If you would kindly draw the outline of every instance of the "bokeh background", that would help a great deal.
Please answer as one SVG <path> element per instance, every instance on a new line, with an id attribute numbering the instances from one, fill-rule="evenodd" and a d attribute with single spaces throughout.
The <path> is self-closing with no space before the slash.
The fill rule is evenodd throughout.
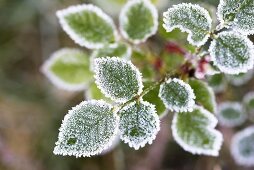
<path id="1" fill-rule="evenodd" d="M 43 62 L 49 57 L 51 53 L 62 47 L 77 47 L 71 39 L 63 32 L 58 23 L 55 13 L 56 10 L 64 8 L 70 5 L 88 2 L 89 1 L 75 0 L 0 0 L 0 170 L 115 170 L 245 170 L 250 170 L 254 168 L 248 168 L 237 166 L 231 157 L 228 149 L 232 135 L 237 129 L 231 129 L 219 127 L 222 131 L 225 137 L 225 142 L 221 152 L 220 157 L 197 156 L 189 154 L 179 147 L 171 137 L 170 122 L 172 114 L 170 114 L 162 120 L 161 130 L 153 144 L 137 151 L 121 143 L 112 151 L 103 155 L 97 156 L 90 158 L 81 158 L 56 156 L 52 153 L 62 119 L 69 109 L 84 100 L 84 94 L 64 91 L 56 88 L 41 74 L 40 69 Z M 240 100 L 246 91 L 253 90 L 254 81 L 253 80 L 244 86 L 236 88 L 231 88 L 222 95 L 218 96 L 218 100 L 231 99 Z M 110 8 L 110 1 L 118 1 L 116 0 L 91 0 L 90 3 L 96 3 L 117 19 L 120 8 Z M 215 0 L 200 0 L 195 2 L 205 4 L 213 10 L 219 1 Z M 167 2 L 159 7 L 162 11 L 168 7 L 173 3 L 180 2 L 175 0 L 164 0 Z M 190 0 L 187 2 L 194 2 Z"/>

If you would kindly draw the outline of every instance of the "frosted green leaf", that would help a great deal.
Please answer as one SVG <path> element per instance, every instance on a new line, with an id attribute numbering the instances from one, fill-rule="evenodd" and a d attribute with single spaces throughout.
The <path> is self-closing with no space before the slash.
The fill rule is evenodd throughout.
<path id="1" fill-rule="evenodd" d="M 233 127 L 241 125 L 246 121 L 247 117 L 247 115 L 244 108 L 243 108 L 242 104 L 241 104 L 237 102 L 224 102 L 219 105 L 217 116 L 220 124 L 227 127 Z"/>
<path id="2" fill-rule="evenodd" d="M 207 77 L 208 83 L 213 89 L 216 93 L 218 93 L 223 92 L 226 88 L 227 84 L 226 79 L 223 74 L 215 74 Z"/>
<path id="3" fill-rule="evenodd" d="M 53 84 L 58 87 L 67 90 L 75 91 L 76 90 L 81 90 L 85 89 L 87 84 L 91 80 L 93 75 L 92 74 L 89 69 L 89 58 L 86 53 L 83 52 L 77 49 L 70 49 L 66 48 L 58 51 L 52 54 L 49 59 L 45 61 L 42 67 L 42 71 Z"/>
<path id="4" fill-rule="evenodd" d="M 219 33 L 217 38 L 213 40 L 209 48 L 210 56 L 211 54 L 211 59 L 214 63 L 214 65 L 218 67 L 222 72 L 229 74 L 237 74 L 245 72 L 253 68 L 254 54 L 254 47 L 252 43 L 247 37 L 236 32 L 222 32 L 220 33 Z"/>
<path id="5" fill-rule="evenodd" d="M 108 97 L 117 102 L 125 102 L 140 94 L 142 91 L 143 86 L 142 81 L 142 76 L 138 69 L 129 61 L 128 61 L 114 57 L 111 58 L 109 57 L 105 58 L 98 58 L 94 60 L 95 74 L 96 83 L 98 87 L 106 97 Z"/>
<path id="6" fill-rule="evenodd" d="M 58 11 L 57 14 L 60 23 L 65 32 L 78 44 L 91 49 L 104 47 L 104 45 L 115 41 L 116 40 L 117 32 L 114 24 L 112 19 L 107 15 L 99 8 L 93 5 L 89 4 L 84 4 L 82 5 L 78 5 L 69 7 L 65 9 Z"/>
<path id="7" fill-rule="evenodd" d="M 164 23 L 163 26 L 167 32 L 170 32 L 176 28 L 179 28 L 181 31 L 186 32 L 189 34 L 187 40 L 193 45 L 197 46 L 201 46 L 205 44 L 208 39 L 209 38 L 212 25 L 212 20 L 207 10 L 197 5 L 183 3 L 181 4 L 175 5 L 167 11 L 163 13 L 163 19 Z"/>
<path id="8" fill-rule="evenodd" d="M 93 70 L 93 65 L 95 57 L 96 58 L 108 57 L 112 57 L 116 56 L 123 59 L 129 60 L 131 56 L 131 50 L 130 46 L 124 43 L 117 43 L 113 44 L 110 44 L 103 47 L 99 49 L 95 50 L 94 51 L 92 54 L 90 59 L 91 63 L 90 65 Z"/>
<path id="9" fill-rule="evenodd" d="M 78 105 L 72 108 L 65 117 L 59 130 L 58 140 L 54 149 L 54 154 L 59 155 L 66 155 L 80 157 L 87 157 L 98 154 L 109 147 L 112 143 L 115 138 L 118 131 L 119 117 L 111 110 L 113 110 L 112 106 L 102 101 L 91 100 L 82 102 Z"/>
<path id="10" fill-rule="evenodd" d="M 222 135 L 218 130 L 214 129 L 217 124 L 217 120 L 214 115 L 209 112 L 203 108 L 198 106 L 195 106 L 192 112 L 176 113 L 173 118 L 172 129 L 172 133 L 174 138 L 179 145 L 185 150 L 193 154 L 201 154 L 206 155 L 217 156 L 222 144 Z"/>
<path id="11" fill-rule="evenodd" d="M 190 86 L 190 85 L 186 83 L 179 79 L 175 78 L 174 79 L 170 79 L 168 80 L 160 86 L 159 96 L 163 102 L 166 107 L 167 108 L 172 111 L 181 112 L 191 111 L 192 110 L 195 103 L 194 98 L 195 100 L 195 96 L 193 90 Z"/>
<path id="12" fill-rule="evenodd" d="M 154 105 L 151 104 L 142 100 L 138 102 L 135 101 L 122 108 L 119 112 L 120 118 L 120 123 L 119 127 L 120 131 L 120 137 L 124 142 L 129 144 L 129 146 L 135 148 L 136 150 L 140 148 L 145 146 L 146 143 L 151 144 L 156 137 L 157 134 L 160 129 L 160 123 L 159 118 L 156 112 Z"/>
<path id="13" fill-rule="evenodd" d="M 154 104 L 158 115 L 160 117 L 158 118 L 163 118 L 168 112 L 168 111 L 165 106 L 163 102 L 162 101 L 161 99 L 160 101 L 159 95 L 158 97 L 160 87 L 158 85 L 157 87 L 151 90 L 146 94 L 143 97 L 144 100 L 146 101 Z M 144 82 L 144 89 L 149 88 L 149 87 L 154 85 L 154 82 Z"/>
<path id="14" fill-rule="evenodd" d="M 153 4 L 148 0 L 131 0 L 126 3 L 126 4 L 121 11 L 119 20 L 120 26 L 120 30 L 123 37 L 132 42 L 136 44 L 143 42 L 145 42 L 148 38 L 156 33 L 158 26 L 158 14 L 157 10 Z"/>
<path id="15" fill-rule="evenodd" d="M 250 91 L 252 92 L 249 92 L 244 96 L 243 101 L 245 107 L 248 112 L 248 113 L 253 114 L 254 112 L 254 91 Z"/>
<path id="16" fill-rule="evenodd" d="M 233 136 L 231 145 L 230 150 L 231 148 L 231 153 L 233 157 L 237 164 L 244 166 L 254 166 L 254 145 L 254 126 L 251 126 L 237 133 Z"/>
<path id="17" fill-rule="evenodd" d="M 190 79 L 189 84 L 193 90 L 196 97 L 195 102 L 203 106 L 204 108 L 212 113 L 215 113 L 216 109 L 216 105 L 215 96 L 213 91 L 208 85 L 208 84 L 200 80 L 194 79 Z"/>
<path id="18" fill-rule="evenodd" d="M 229 27 L 236 31 L 240 32 L 244 34 L 254 34 L 254 1 L 252 0 L 220 0 L 220 5 L 219 3 L 218 9 L 217 16 L 218 14 L 218 19 L 220 22 L 221 26 Z"/>
<path id="19" fill-rule="evenodd" d="M 253 70 L 251 70 L 246 73 L 241 73 L 234 75 L 228 75 L 226 76 L 227 78 L 230 83 L 231 84 L 235 86 L 239 86 L 243 85 L 247 83 L 252 79 L 254 71 L 253 73 Z"/>

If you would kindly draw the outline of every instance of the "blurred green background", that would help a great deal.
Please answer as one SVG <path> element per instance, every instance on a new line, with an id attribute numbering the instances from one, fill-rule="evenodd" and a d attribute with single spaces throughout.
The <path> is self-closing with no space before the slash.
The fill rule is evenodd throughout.
<path id="1" fill-rule="evenodd" d="M 221 152 L 220 157 L 216 158 L 204 156 L 194 156 L 184 151 L 177 145 L 171 137 L 170 124 L 169 122 L 171 114 L 162 120 L 161 130 L 153 144 L 137 151 L 130 148 L 126 144 L 121 143 L 112 151 L 103 155 L 90 158 L 81 158 L 56 156 L 52 153 L 62 119 L 69 109 L 82 101 L 84 97 L 82 93 L 72 93 L 60 90 L 56 88 L 41 74 L 40 69 L 41 65 L 49 56 L 53 52 L 62 47 L 77 47 L 71 39 L 63 32 L 58 23 L 54 12 L 73 4 L 77 4 L 87 2 L 80 0 L 0 0 L 0 170 L 113 170 L 223 170 L 227 170 L 248 169 L 236 166 L 229 153 L 227 145 L 227 141 Z M 231 129 L 222 129 L 224 133 L 233 135 Z M 211 6 L 216 5 L 218 1 L 213 0 L 207 1 Z M 168 5 L 160 7 L 164 9 L 168 7 L 170 3 L 166 3 Z M 95 2 L 100 4 L 99 0 L 91 1 L 89 2 Z M 180 1 L 172 0 L 171 2 L 176 3 Z M 251 89 L 251 83 L 246 89 Z M 206 2 L 201 0 L 197 2 Z"/>

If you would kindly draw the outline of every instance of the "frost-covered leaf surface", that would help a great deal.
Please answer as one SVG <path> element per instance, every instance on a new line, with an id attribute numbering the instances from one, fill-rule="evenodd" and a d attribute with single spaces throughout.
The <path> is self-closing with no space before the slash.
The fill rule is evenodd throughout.
<path id="1" fill-rule="evenodd" d="M 78 44 L 91 49 L 104 47 L 104 45 L 115 41 L 117 34 L 115 26 L 112 19 L 99 8 L 93 5 L 89 4 L 84 4 L 82 5 L 78 5 L 69 7 L 65 9 L 58 11 L 57 14 L 60 23 L 65 32 Z"/>
<path id="2" fill-rule="evenodd" d="M 220 132 L 214 129 L 217 123 L 217 120 L 214 115 L 203 108 L 196 105 L 192 112 L 188 112 L 176 113 L 174 116 L 172 124 L 172 133 L 174 138 L 179 145 L 185 150 L 193 154 L 201 154 L 205 155 L 218 156 L 218 154 L 222 144 L 222 136 Z"/>
<path id="3" fill-rule="evenodd" d="M 99 58 L 95 59 L 94 65 L 95 69 L 95 77 L 97 86 L 101 89 L 102 93 L 106 95 L 106 97 L 108 97 L 117 102 L 125 102 L 131 99 L 142 92 L 143 85 L 142 82 L 142 78 L 141 74 L 137 68 L 129 61 L 128 61 L 114 57 L 110 58 L 108 57 L 106 58 Z"/>
<path id="4" fill-rule="evenodd" d="M 151 144 L 154 139 L 155 139 L 158 132 L 160 128 L 160 123 L 159 118 L 156 112 L 154 105 L 151 104 L 142 100 L 138 102 L 135 101 L 129 104 L 123 108 L 119 111 L 120 119 L 120 124 L 119 126 L 121 138 L 124 142 L 129 144 L 129 146 L 135 148 L 136 150 L 140 148 L 145 146 L 146 143 Z"/>
<path id="5" fill-rule="evenodd" d="M 80 157 L 87 157 L 101 153 L 104 150 L 109 147 L 116 136 L 118 130 L 119 118 L 112 110 L 112 106 L 102 101 L 90 100 L 92 101 L 85 101 L 81 103 L 73 108 L 68 113 L 65 117 L 59 130 L 58 140 L 54 149 L 54 154 L 61 155 L 66 155 Z"/>
<path id="6" fill-rule="evenodd" d="M 164 22 L 163 27 L 167 30 L 165 31 L 170 32 L 174 29 L 177 28 L 181 29 L 181 31 L 186 32 L 190 35 L 188 35 L 188 40 L 192 45 L 199 46 L 205 44 L 209 37 L 210 32 L 212 24 L 212 20 L 207 10 L 197 5 L 183 3 L 181 4 L 175 5 L 171 8 L 168 9 L 168 11 L 163 13 L 163 20 Z"/>
<path id="7" fill-rule="evenodd" d="M 179 79 L 175 78 L 174 79 L 170 79 L 168 80 L 160 86 L 159 96 L 163 102 L 166 107 L 167 108 L 172 111 L 181 112 L 191 111 L 192 110 L 195 103 L 194 98 L 195 100 L 195 96 L 193 90 L 190 86 L 190 85 L 186 83 Z"/>
<path id="8" fill-rule="evenodd" d="M 213 89 L 216 92 L 214 93 L 219 93 L 224 91 L 226 88 L 227 84 L 226 79 L 224 75 L 225 74 L 213 74 L 215 75 L 211 75 L 207 77 L 208 83 Z"/>
<path id="9" fill-rule="evenodd" d="M 254 91 L 251 91 L 249 92 L 244 96 L 243 101 L 244 105 L 246 109 L 249 114 L 253 114 L 254 112 Z"/>
<path id="10" fill-rule="evenodd" d="M 66 48 L 58 51 L 52 54 L 49 59 L 45 61 L 42 67 L 42 71 L 50 80 L 54 85 L 62 89 L 74 91 L 77 90 L 82 90 L 86 88 L 86 84 L 90 81 L 91 81 L 93 75 L 92 74 L 89 69 L 89 58 L 87 54 L 77 49 L 70 49 Z"/>
<path id="11" fill-rule="evenodd" d="M 203 106 L 204 108 L 212 113 L 215 113 L 216 109 L 216 104 L 214 91 L 208 86 L 208 84 L 200 80 L 194 79 L 190 79 L 189 84 L 193 90 L 196 97 L 195 102 Z"/>
<path id="12" fill-rule="evenodd" d="M 241 73 L 234 75 L 228 75 L 226 76 L 227 78 L 230 83 L 231 84 L 235 86 L 239 86 L 243 85 L 247 83 L 252 79 L 254 71 L 253 73 L 253 70 L 251 70 L 246 73 Z"/>
<path id="13" fill-rule="evenodd" d="M 210 46 L 209 51 L 211 56 L 211 60 L 213 61 L 215 66 L 217 66 L 220 70 L 221 71 L 228 74 L 237 74 L 245 72 L 253 68 L 254 54 L 254 49 L 253 44 L 247 37 L 236 32 L 223 32 L 219 33 L 217 38 L 213 40 Z"/>
<path id="14" fill-rule="evenodd" d="M 123 8 L 120 14 L 119 22 L 120 24 L 120 30 L 124 38 L 136 44 L 146 41 L 146 39 L 156 33 L 158 26 L 158 14 L 157 10 L 153 4 L 148 0 L 129 0 Z"/>
<path id="15" fill-rule="evenodd" d="M 221 23 L 221 26 L 229 27 L 244 34 L 254 34 L 254 1 L 252 0 L 220 0 L 220 3 L 218 7 L 218 13 L 217 11 L 218 18 Z"/>
<path id="16" fill-rule="evenodd" d="M 231 151 L 232 155 L 237 163 L 240 165 L 247 166 L 254 166 L 254 145 L 254 126 L 251 126 L 235 134 L 232 139 L 231 147 Z"/>
<path id="17" fill-rule="evenodd" d="M 219 105 L 218 110 L 217 116 L 220 124 L 224 126 L 231 127 L 233 127 L 238 126 L 242 124 L 246 121 L 247 117 L 247 115 L 244 108 L 243 108 L 242 104 L 241 104 L 237 102 L 224 102 Z"/>
<path id="18" fill-rule="evenodd" d="M 112 44 L 106 45 L 105 46 L 99 49 L 95 50 L 94 51 L 91 56 L 90 61 L 91 59 L 91 65 L 90 65 L 93 70 L 93 66 L 94 60 L 95 58 L 110 57 L 118 57 L 124 59 L 129 60 L 131 56 L 131 50 L 130 46 L 124 43 L 116 43 Z"/>

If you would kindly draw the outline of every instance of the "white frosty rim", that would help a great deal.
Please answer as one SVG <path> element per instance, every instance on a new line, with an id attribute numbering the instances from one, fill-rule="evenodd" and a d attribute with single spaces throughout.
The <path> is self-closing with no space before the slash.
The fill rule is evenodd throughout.
<path id="1" fill-rule="evenodd" d="M 182 114 L 180 113 L 175 113 L 173 119 L 171 127 L 172 129 L 172 134 L 175 140 L 184 150 L 189 152 L 193 154 L 199 154 L 214 156 L 218 156 L 223 140 L 222 134 L 218 131 L 215 129 L 214 129 L 218 122 L 214 115 L 202 107 L 195 105 L 194 110 L 196 109 L 201 111 L 210 121 L 208 125 L 206 126 L 207 130 L 214 134 L 216 137 L 215 141 L 213 145 L 213 149 L 205 149 L 191 146 L 185 143 L 178 134 L 177 132 L 177 128 L 176 123 L 177 125 L 178 114 Z"/>
<path id="2" fill-rule="evenodd" d="M 253 155 L 249 157 L 245 157 L 240 153 L 239 149 L 239 145 L 243 144 L 241 143 L 240 143 L 242 139 L 251 135 L 254 134 L 254 126 L 249 126 L 251 127 L 246 128 L 243 130 L 237 133 L 233 136 L 231 145 L 230 147 L 231 153 L 234 159 L 237 163 L 237 164 L 245 166 L 253 166 L 254 164 L 254 153 Z"/>
<path id="3" fill-rule="evenodd" d="M 58 141 L 57 140 L 56 145 L 53 152 L 56 155 L 61 155 L 66 156 L 64 155 L 80 157 L 82 156 L 84 157 L 88 157 L 99 154 L 104 150 L 108 148 L 112 145 L 112 143 L 116 137 L 118 133 L 119 129 L 119 116 L 114 112 L 113 111 L 113 116 L 114 116 L 116 123 L 117 121 L 116 126 L 113 132 L 113 134 L 108 140 L 108 142 L 103 145 L 102 145 L 96 150 L 92 152 L 76 151 L 72 151 L 74 150 L 69 151 L 63 150 L 59 148 L 58 142 L 59 141 L 62 141 L 63 139 L 62 133 L 64 128 L 62 127 L 65 126 L 65 122 L 67 122 L 71 117 L 74 113 L 74 110 L 79 110 L 83 107 L 89 104 L 107 108 L 112 109 L 113 107 L 109 104 L 102 100 L 91 100 L 89 101 L 84 101 L 79 104 L 68 111 L 68 114 L 66 114 L 63 120 L 60 128 L 59 131 Z"/>
<path id="4" fill-rule="evenodd" d="M 163 15 L 164 19 L 163 17 L 164 24 L 163 25 L 164 29 L 168 32 L 170 32 L 177 28 L 181 30 L 183 32 L 187 32 L 188 34 L 188 35 L 187 39 L 189 43 L 195 46 L 197 46 L 199 47 L 205 44 L 210 36 L 210 34 L 207 34 L 202 40 L 197 42 L 193 41 L 192 36 L 193 36 L 193 32 L 189 29 L 185 28 L 181 25 L 172 25 L 168 22 L 169 18 L 167 17 L 172 13 L 176 13 L 174 12 L 180 9 L 180 10 L 183 8 L 190 8 L 190 7 L 194 8 L 199 11 L 200 11 L 200 14 L 204 15 L 204 16 L 207 20 L 208 25 L 210 30 L 212 26 L 212 20 L 207 10 L 200 6 L 195 4 L 196 5 L 189 3 L 180 3 L 182 4 L 174 5 L 173 6 L 173 7 L 168 9 L 168 11 L 164 12 Z M 210 31 L 209 29 L 208 31 Z"/>
<path id="5" fill-rule="evenodd" d="M 127 65 L 134 71 L 136 79 L 138 83 L 138 91 L 136 95 L 137 95 L 141 94 L 143 87 L 142 79 L 142 75 L 138 69 L 130 62 L 132 61 L 127 61 L 123 59 L 121 59 L 117 57 L 106 57 L 104 58 L 96 58 L 94 61 L 94 68 L 95 76 L 94 74 L 95 82 L 97 86 L 105 96 L 118 103 L 123 103 L 131 99 L 129 98 L 124 97 L 122 98 L 117 98 L 113 96 L 105 90 L 101 82 L 100 81 L 99 71 L 100 69 L 100 63 L 105 62 L 111 61 L 110 62 L 119 64 L 123 65 Z M 133 95 L 132 97 L 134 97 Z"/>
<path id="6" fill-rule="evenodd" d="M 225 103 L 221 103 L 218 108 L 217 116 L 220 124 L 227 127 L 233 127 L 241 125 L 247 119 L 247 115 L 244 108 L 243 107 L 239 102 L 223 102 Z M 230 108 L 231 109 L 233 109 L 239 113 L 239 117 L 235 119 L 228 119 L 224 117 L 223 118 L 222 112 L 225 110 Z"/>
<path id="7" fill-rule="evenodd" d="M 254 29 L 250 30 L 252 29 L 246 29 L 239 27 L 240 26 L 235 23 L 237 19 L 235 19 L 229 23 L 231 24 L 230 25 L 226 25 L 224 26 L 225 22 L 223 16 L 223 9 L 226 5 L 225 0 L 220 0 L 220 2 L 218 6 L 217 13 L 217 18 L 220 23 L 220 25 L 225 27 L 225 28 L 229 28 L 230 27 L 235 31 L 245 35 L 249 35 L 254 34 Z"/>
<path id="8" fill-rule="evenodd" d="M 95 13 L 111 26 L 112 28 L 113 33 L 116 39 L 118 38 L 118 34 L 116 28 L 112 19 L 98 7 L 91 4 L 85 4 L 81 5 L 71 6 L 65 9 L 57 11 L 56 14 L 63 29 L 75 42 L 81 46 L 88 47 L 86 48 L 93 49 L 97 49 L 103 47 L 105 43 L 101 42 L 99 42 L 95 43 L 85 39 L 86 38 L 82 37 L 75 32 L 69 25 L 66 21 L 65 18 L 67 16 L 71 14 L 79 13 L 83 11 L 87 11 Z"/>
<path id="9" fill-rule="evenodd" d="M 244 105 L 248 107 L 248 103 L 252 100 L 254 99 L 254 91 L 250 91 L 252 92 L 248 92 L 247 95 L 246 93 L 243 99 L 243 101 Z"/>
<path id="10" fill-rule="evenodd" d="M 148 0 L 129 0 L 123 8 L 122 8 L 119 19 L 119 25 L 120 31 L 122 35 L 125 39 L 130 40 L 132 43 L 137 44 L 144 42 L 151 36 L 155 34 L 157 32 L 158 26 L 158 12 L 155 6 Z M 124 26 L 127 22 L 128 24 L 128 18 L 126 14 L 129 12 L 130 8 L 131 8 L 137 4 L 140 4 L 138 3 L 143 3 L 145 7 L 147 7 L 150 11 L 152 15 L 154 24 L 150 31 L 151 32 L 147 34 L 141 39 L 135 39 L 131 38 L 128 34 L 124 29 Z"/>
<path id="11" fill-rule="evenodd" d="M 248 37 L 237 32 L 231 31 L 226 31 L 218 34 L 218 38 L 224 36 L 229 36 L 237 38 L 243 40 L 248 48 L 249 57 L 248 62 L 244 64 L 240 64 L 237 68 L 232 68 L 221 64 L 217 62 L 216 57 L 215 51 L 216 41 L 218 40 L 214 39 L 211 43 L 209 48 L 209 52 L 211 56 L 211 61 L 213 61 L 215 66 L 217 66 L 220 70 L 221 71 L 227 74 L 233 74 L 246 73 L 247 71 L 252 69 L 254 64 L 254 48 L 253 44 L 248 38 Z"/>
<path id="12" fill-rule="evenodd" d="M 155 139 L 157 134 L 160 130 L 160 120 L 156 112 L 155 106 L 148 102 L 142 100 L 141 98 L 140 103 L 141 104 L 150 108 L 149 112 L 146 114 L 150 114 L 154 117 L 155 125 L 155 129 L 152 130 L 154 131 L 150 133 L 150 137 L 147 138 L 140 143 L 135 143 L 128 138 L 128 136 L 123 135 L 123 134 L 120 130 L 120 138 L 123 142 L 128 144 L 128 145 L 136 150 L 143 147 L 148 143 L 148 144 L 152 144 L 152 143 Z M 132 106 L 136 104 L 136 101 L 134 101 L 129 104 L 121 109 L 120 111 L 125 111 L 132 107 Z"/>
<path id="13" fill-rule="evenodd" d="M 83 54 L 84 53 L 80 50 L 79 49 L 63 48 L 53 53 L 43 64 L 41 68 L 41 72 L 58 88 L 70 91 L 81 91 L 87 88 L 87 85 L 88 81 L 83 83 L 73 84 L 64 81 L 54 74 L 50 69 L 53 64 L 60 58 L 64 55 L 70 53 L 79 53 Z"/>
<path id="14" fill-rule="evenodd" d="M 193 90 L 190 85 L 186 83 L 182 80 L 175 78 L 171 79 L 169 79 L 164 83 L 163 83 L 160 85 L 159 94 L 160 99 L 162 100 L 167 109 L 169 109 L 171 111 L 179 112 L 183 112 L 192 111 L 195 104 L 195 102 L 194 100 L 196 97 Z M 186 106 L 181 106 L 181 107 L 174 105 L 173 105 L 166 100 L 168 99 L 166 99 L 162 96 L 163 92 L 163 86 L 166 84 L 168 84 L 172 82 L 177 83 L 185 89 L 188 94 L 187 102 Z"/>
<path id="15" fill-rule="evenodd" d="M 101 49 L 106 48 L 108 48 L 115 49 L 119 47 L 119 45 L 125 44 L 123 45 L 125 45 L 127 49 L 125 54 L 122 57 L 118 56 L 115 57 L 119 57 L 126 60 L 130 60 L 132 52 L 132 50 L 129 44 L 125 43 L 112 43 L 114 44 L 110 44 L 107 46 L 102 47 Z M 97 55 L 99 54 L 97 53 L 101 50 L 99 49 L 97 49 L 93 51 L 90 58 L 90 70 L 93 71 L 94 69 L 94 60 L 95 60 Z M 111 57 L 109 56 L 103 56 L 106 57 Z"/>

